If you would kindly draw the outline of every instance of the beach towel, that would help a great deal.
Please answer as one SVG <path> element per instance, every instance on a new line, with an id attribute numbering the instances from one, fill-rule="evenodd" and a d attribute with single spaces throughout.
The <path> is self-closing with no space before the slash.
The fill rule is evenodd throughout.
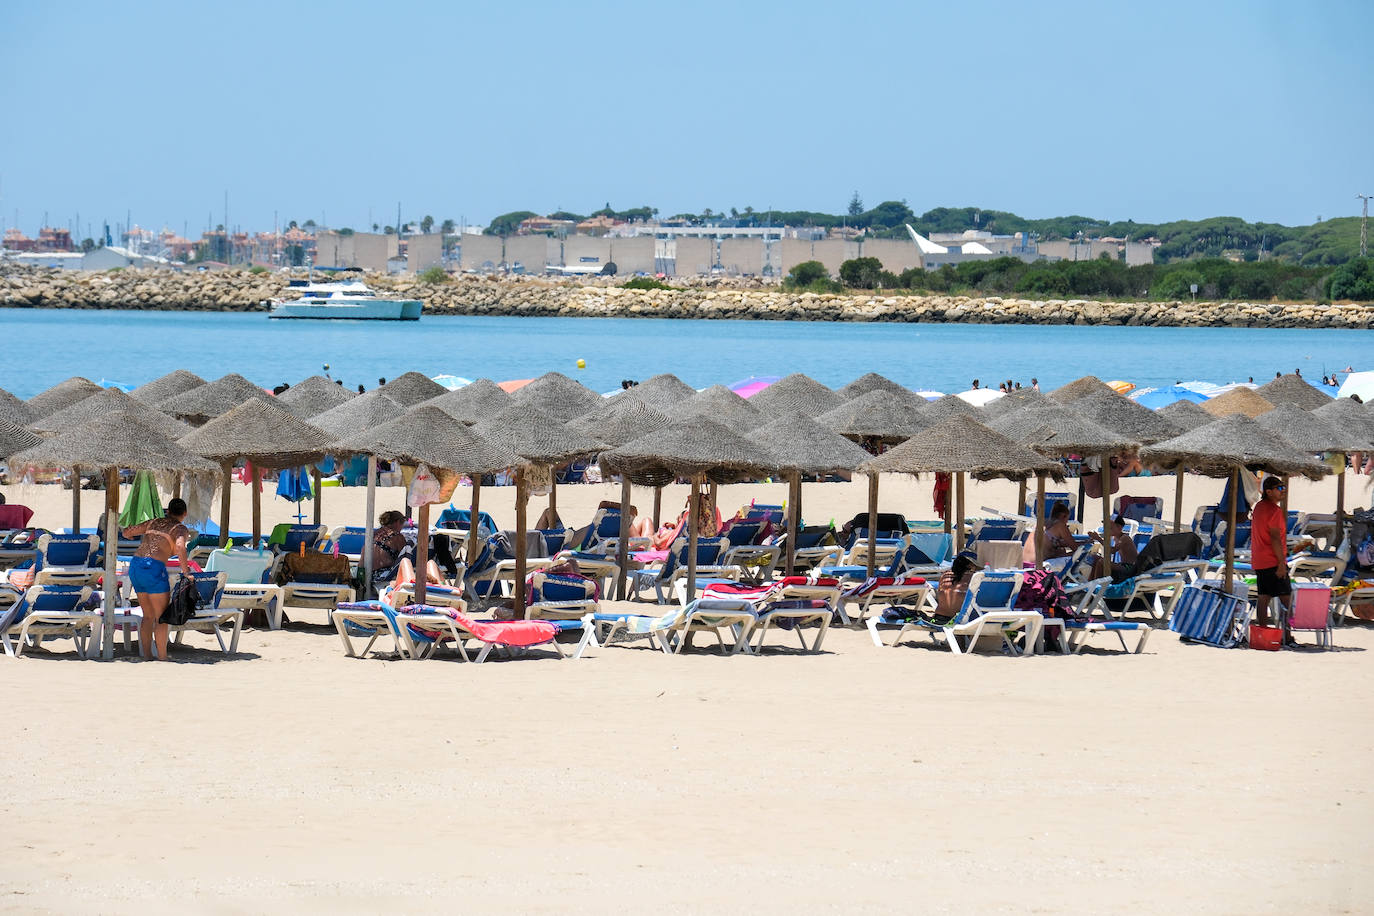
<path id="1" fill-rule="evenodd" d="M 402 614 L 434 614 L 448 617 L 481 641 L 505 647 L 520 648 L 532 647 L 549 642 L 555 638 L 559 628 L 549 621 L 537 620 L 495 621 L 476 621 L 452 608 L 423 605 L 409 605 L 402 609 Z M 435 634 L 425 632 L 426 638 L 433 639 Z M 425 633 L 417 628 L 412 626 L 412 632 Z"/>
<path id="2" fill-rule="evenodd" d="M 0 530 L 18 530 L 26 528 L 33 515 L 33 510 L 26 506 L 12 503 L 0 505 Z"/>

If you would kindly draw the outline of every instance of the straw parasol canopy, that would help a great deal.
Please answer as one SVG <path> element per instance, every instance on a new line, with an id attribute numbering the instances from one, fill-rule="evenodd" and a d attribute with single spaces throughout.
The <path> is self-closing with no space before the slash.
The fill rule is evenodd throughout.
<path id="1" fill-rule="evenodd" d="M 1073 410 L 1113 432 L 1119 433 L 1134 441 L 1145 444 L 1161 441 L 1179 434 L 1182 430 L 1167 418 L 1130 399 L 1111 391 L 1099 392 L 1073 401 L 1069 405 Z"/>
<path id="2" fill-rule="evenodd" d="M 454 418 L 468 424 L 474 424 L 498 413 L 513 403 L 510 395 L 489 379 L 479 379 L 465 386 L 445 393 L 428 402 L 440 408 Z"/>
<path id="3" fill-rule="evenodd" d="M 752 432 L 750 438 L 772 454 L 780 470 L 808 474 L 825 474 L 837 472 L 851 472 L 870 457 L 869 453 L 842 435 L 799 413 L 795 413 L 778 419 Z M 871 393 L 884 393 L 876 389 Z"/>
<path id="4" fill-rule="evenodd" d="M 1332 397 L 1313 386 L 1297 374 L 1287 374 L 1276 378 L 1259 387 L 1255 392 L 1277 407 L 1288 406 L 1306 410 L 1314 410 L 1332 401 Z"/>
<path id="5" fill-rule="evenodd" d="M 316 462 L 335 451 L 335 438 L 323 430 L 298 418 L 270 401 L 253 399 L 243 403 L 182 438 L 179 444 L 196 454 L 221 464 L 244 459 L 261 468 L 288 468 Z"/>
<path id="6" fill-rule="evenodd" d="M 141 415 L 125 411 L 114 411 L 94 418 L 11 456 L 10 464 L 73 467 L 102 470 L 127 469 L 162 471 L 186 471 L 212 474 L 218 470 L 215 465 L 166 437 L 144 421 Z"/>
<path id="7" fill-rule="evenodd" d="M 885 391 L 900 395 L 912 394 L 911 390 L 875 372 L 869 372 L 838 389 L 834 392 L 845 400 L 849 401 L 872 391 Z"/>
<path id="8" fill-rule="evenodd" d="M 188 370 L 178 369 L 135 388 L 130 394 L 134 398 L 146 404 L 155 405 L 192 389 L 205 385 L 206 381 Z"/>
<path id="9" fill-rule="evenodd" d="M 1095 376 L 1087 375 L 1053 390 L 1047 396 L 1062 403 L 1069 403 L 1089 395 L 1116 391 Z"/>
<path id="10" fill-rule="evenodd" d="M 1165 417 L 1183 430 L 1187 431 L 1209 423 L 1216 419 L 1197 403 L 1189 400 L 1178 400 L 1155 411 Z"/>
<path id="11" fill-rule="evenodd" d="M 570 421 L 567 425 L 569 429 L 586 434 L 615 447 L 632 441 L 669 424 L 669 417 L 637 399 L 617 396 L 607 400 L 607 406 Z"/>
<path id="12" fill-rule="evenodd" d="M 514 403 L 527 404 L 552 415 L 570 419 L 584 415 L 600 405 L 603 400 L 601 395 L 578 382 L 556 371 L 550 371 L 517 390 L 512 396 Z"/>
<path id="13" fill-rule="evenodd" d="M 1327 421 L 1346 428 L 1356 434 L 1366 438 L 1374 438 L 1374 413 L 1366 406 L 1347 397 L 1334 399 L 1328 403 L 1316 409 L 1313 413 Z"/>
<path id="14" fill-rule="evenodd" d="M 1364 431 L 1333 422 L 1328 417 L 1294 406 L 1279 406 L 1255 419 L 1258 425 L 1290 443 L 1303 453 L 1313 455 L 1328 452 L 1348 453 L 1374 450 L 1374 445 Z"/>
<path id="15" fill-rule="evenodd" d="M 374 390 L 380 391 L 405 408 L 410 408 L 443 394 L 449 390 L 421 373 L 414 371 L 409 371 Z"/>
<path id="16" fill-rule="evenodd" d="M 845 399 L 824 385 L 800 373 L 793 373 L 753 395 L 749 400 L 750 404 L 767 419 L 786 414 L 801 413 L 813 418 L 843 403 Z"/>
<path id="17" fill-rule="evenodd" d="M 357 393 L 349 390 L 322 375 L 314 375 L 289 388 L 276 396 L 278 404 L 301 419 L 308 419 L 345 403 L 357 397 Z"/>
<path id="18" fill-rule="evenodd" d="M 874 439 L 892 441 L 904 440 L 928 427 L 931 422 L 924 417 L 925 401 L 910 391 L 900 394 L 884 389 L 873 389 L 815 417 L 816 424 L 839 435 L 853 439 Z"/>
<path id="19" fill-rule="evenodd" d="M 23 426 L 39 418 L 25 402 L 4 389 L 0 389 L 0 420 Z"/>
<path id="20" fill-rule="evenodd" d="M 121 411 L 137 416 L 146 425 L 155 429 L 166 438 L 175 440 L 191 431 L 189 426 L 115 388 L 101 389 L 101 391 L 79 402 L 34 422 L 30 427 L 37 432 L 45 434 L 58 434 L 71 427 L 82 425 L 100 416 Z"/>
<path id="21" fill-rule="evenodd" d="M 1032 388 L 1024 388 L 1007 393 L 1004 397 L 994 399 L 981 407 L 984 417 L 989 419 L 1001 416 L 1014 411 L 1029 407 L 1037 407 L 1056 402 L 1041 392 Z"/>
<path id="22" fill-rule="evenodd" d="M 1236 414 L 1240 414 L 1252 419 L 1274 408 L 1275 405 L 1254 390 L 1247 387 L 1239 387 L 1201 403 L 1201 408 L 1215 418 Z"/>
<path id="23" fill-rule="evenodd" d="M 493 473 L 521 464 L 521 458 L 503 445 L 485 439 L 432 404 L 422 403 L 390 421 L 338 443 L 334 450 L 340 454 L 366 454 L 408 465 L 426 464 L 433 468 L 475 475 Z"/>
<path id="24" fill-rule="evenodd" d="M 1226 477 L 1239 467 L 1282 475 L 1301 475 L 1316 480 L 1328 472 L 1326 466 L 1301 453 L 1295 446 L 1259 425 L 1256 421 L 1239 414 L 1232 414 L 1173 438 L 1143 448 L 1140 453 L 1140 461 L 1155 468 L 1173 471 L 1185 470 L 1211 477 Z"/>
<path id="25" fill-rule="evenodd" d="M 273 403 L 272 396 L 242 376 L 235 373 L 229 373 L 214 381 L 191 389 L 157 404 L 157 408 L 163 412 L 195 425 L 202 424 L 209 420 L 227 413 L 247 401 L 254 400 L 266 403 Z"/>
<path id="26" fill-rule="evenodd" d="M 559 465 L 574 458 L 595 454 L 605 448 L 605 443 L 583 432 L 571 429 L 557 420 L 529 405 L 514 404 L 474 426 L 472 431 L 494 443 L 504 446 L 529 464 L 541 466 Z"/>
<path id="27" fill-rule="evenodd" d="M 30 448 L 43 440 L 30 430 L 4 419 L 0 417 L 0 459 L 4 459 L 17 452 Z"/>
<path id="28" fill-rule="evenodd" d="M 625 393 L 642 401 L 649 406 L 661 412 L 668 412 L 678 404 L 692 397 L 697 393 L 695 389 L 670 373 L 660 373 L 628 389 Z"/>
<path id="29" fill-rule="evenodd" d="M 964 416 L 977 421 L 985 418 L 980 409 L 975 407 L 956 395 L 949 394 L 926 404 L 923 410 L 923 416 L 931 425 L 935 425 L 952 416 Z"/>
<path id="30" fill-rule="evenodd" d="M 28 399 L 26 403 L 35 419 L 42 418 L 65 408 L 103 390 L 99 385 L 83 377 L 72 377 L 61 382 Z"/>
<path id="31" fill-rule="evenodd" d="M 311 424 L 337 439 L 346 439 L 389 422 L 404 413 L 404 408 L 379 390 L 373 390 L 357 396 L 334 408 L 309 418 Z"/>
<path id="32" fill-rule="evenodd" d="M 722 425 L 741 431 L 751 430 L 767 422 L 770 418 L 747 400 L 722 385 L 714 385 L 679 403 L 669 413 L 675 418 L 684 418 L 696 416 L 706 417 Z"/>
<path id="33" fill-rule="evenodd" d="M 1139 448 L 1140 443 L 1122 434 L 1108 429 L 1070 408 L 1046 398 L 1044 405 L 1016 411 L 994 419 L 988 425 L 995 431 L 1046 456 L 1060 458 L 1072 455 L 1099 455 L 1132 452 Z"/>
<path id="34" fill-rule="evenodd" d="M 605 473 L 626 475 L 636 482 L 657 485 L 683 476 L 694 477 L 704 475 L 720 483 L 735 479 L 766 477 L 778 468 L 776 459 L 760 445 L 707 417 L 695 416 L 676 420 L 633 441 L 601 454 L 600 465 Z"/>
<path id="35" fill-rule="evenodd" d="M 1058 462 L 1049 459 L 966 416 L 955 415 L 947 418 L 881 455 L 873 457 L 856 469 L 864 473 L 966 473 L 980 480 L 999 478 L 1020 480 L 1043 472 L 1057 480 L 1063 480 L 1062 469 Z"/>

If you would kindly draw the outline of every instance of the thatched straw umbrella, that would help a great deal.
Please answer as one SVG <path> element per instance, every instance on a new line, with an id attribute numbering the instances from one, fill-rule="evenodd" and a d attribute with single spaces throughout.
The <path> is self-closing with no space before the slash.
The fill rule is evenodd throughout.
<path id="1" fill-rule="evenodd" d="M 206 381 L 194 373 L 183 369 L 178 369 L 142 385 L 129 392 L 132 397 L 149 405 L 155 405 L 197 387 L 205 385 Z"/>
<path id="2" fill-rule="evenodd" d="M 604 442 L 611 448 L 623 445 L 669 424 L 669 417 L 637 399 L 617 397 L 607 399 L 607 408 L 597 410 L 571 421 L 567 424 L 570 429 L 589 435 Z M 652 513 L 652 524 L 655 531 L 660 526 L 662 482 L 653 484 L 654 495 Z M 550 488 L 550 509 L 556 512 L 556 482 Z"/>
<path id="3" fill-rule="evenodd" d="M 45 417 L 80 401 L 102 390 L 101 386 L 83 377 L 72 377 L 57 384 L 30 398 L 25 402 L 35 419 Z"/>
<path id="4" fill-rule="evenodd" d="M 381 392 L 407 409 L 442 395 L 449 390 L 421 373 L 413 371 L 409 371 L 374 390 Z"/>
<path id="5" fill-rule="evenodd" d="M 1202 409 L 1215 418 L 1238 414 L 1253 419 L 1274 408 L 1275 405 L 1254 390 L 1246 387 L 1239 387 L 1201 403 Z"/>
<path id="6" fill-rule="evenodd" d="M 349 438 L 391 421 L 405 412 L 405 408 L 377 389 L 357 396 L 345 403 L 310 418 L 309 422 L 338 439 Z"/>
<path id="7" fill-rule="evenodd" d="M 119 473 L 121 469 L 204 473 L 213 474 L 216 469 L 213 465 L 164 437 L 135 414 L 116 412 L 103 415 L 11 456 L 11 463 L 86 468 L 102 471 L 106 488 L 104 607 L 102 658 L 113 658 L 114 634 L 114 611 L 117 552 L 114 547 L 118 532 Z"/>
<path id="8" fill-rule="evenodd" d="M 254 400 L 265 403 L 274 403 L 274 397 L 242 376 L 235 373 L 229 373 L 214 381 L 191 389 L 154 405 L 161 411 L 196 426 L 230 411 L 247 401 Z"/>
<path id="9" fill-rule="evenodd" d="M 601 454 L 600 461 L 603 472 L 626 475 L 649 484 L 664 483 L 681 476 L 690 478 L 688 566 L 688 595 L 694 596 L 698 523 L 698 495 L 701 484 L 709 475 L 714 481 L 766 476 L 776 470 L 777 464 L 773 456 L 754 442 L 705 417 L 692 417 L 673 422 L 638 439 Z"/>
<path id="10" fill-rule="evenodd" d="M 4 389 L 0 389 L 0 420 L 23 426 L 40 418 L 25 402 Z"/>
<path id="11" fill-rule="evenodd" d="M 1054 401 L 1039 391 L 1031 388 L 1024 388 L 1007 393 L 1004 397 L 994 399 L 984 405 L 981 409 L 985 418 L 991 419 L 1024 408 L 1041 406 Z"/>
<path id="12" fill-rule="evenodd" d="M 1106 392 L 1116 393 L 1114 389 L 1107 385 L 1095 376 L 1087 375 L 1053 390 L 1047 394 L 1050 398 L 1066 404 L 1086 396 Z"/>
<path id="13" fill-rule="evenodd" d="M 913 393 L 910 389 L 875 372 L 869 372 L 864 375 L 855 379 L 834 392 L 847 401 L 868 393 L 872 391 L 885 391 L 898 395 L 905 395 Z"/>
<path id="14" fill-rule="evenodd" d="M 1318 389 L 1297 374 L 1287 374 L 1278 377 L 1257 388 L 1255 392 L 1277 407 L 1286 406 L 1307 410 L 1315 410 L 1332 401 L 1332 396 Z"/>
<path id="15" fill-rule="evenodd" d="M 932 425 L 937 425 L 952 416 L 963 416 L 978 422 L 986 417 L 979 408 L 972 405 L 955 395 L 949 394 L 941 397 L 934 401 L 927 402 L 923 410 L 923 417 Z"/>
<path id="16" fill-rule="evenodd" d="M 843 403 L 845 399 L 824 385 L 800 373 L 794 373 L 758 392 L 748 399 L 751 405 L 762 414 L 766 423 L 779 416 L 800 413 L 813 418 L 826 411 Z"/>
<path id="17" fill-rule="evenodd" d="M 713 385 L 680 402 L 668 412 L 675 419 L 697 416 L 707 417 L 722 425 L 740 432 L 753 429 L 769 421 L 770 415 L 761 412 L 751 400 L 747 400 L 722 385 Z"/>
<path id="18" fill-rule="evenodd" d="M 45 436 L 55 435 L 71 427 L 83 425 L 101 416 L 120 411 L 135 415 L 166 438 L 174 440 L 190 432 L 189 426 L 149 406 L 118 389 L 102 389 L 85 399 L 34 422 L 29 428 Z M 82 496 L 80 469 L 73 467 L 72 472 L 73 481 L 72 496 L 72 531 L 79 532 L 81 525 L 80 502 Z"/>
<path id="19" fill-rule="evenodd" d="M 357 392 L 351 391 L 322 375 L 314 375 L 292 386 L 276 396 L 277 403 L 299 418 L 306 420 L 346 403 L 357 397 Z"/>
<path id="20" fill-rule="evenodd" d="M 6 459 L 13 454 L 29 448 L 43 441 L 41 437 L 24 427 L 0 418 L 0 459 Z"/>
<path id="21" fill-rule="evenodd" d="M 849 439 L 800 414 L 780 418 L 751 433 L 751 439 L 773 454 L 780 469 L 789 480 L 788 533 L 786 542 L 785 575 L 793 575 L 795 561 L 795 542 L 801 527 L 801 475 L 806 474 L 822 475 L 838 472 L 850 473 L 870 457 L 869 453 Z M 891 400 L 891 393 L 875 388 L 872 392 Z"/>
<path id="22" fill-rule="evenodd" d="M 1186 470 L 1212 477 L 1230 478 L 1232 496 L 1229 502 L 1226 559 L 1225 588 L 1229 593 L 1233 581 L 1236 516 L 1241 469 L 1259 470 L 1284 476 L 1299 474 L 1316 480 L 1328 472 L 1326 466 L 1302 454 L 1291 444 L 1258 425 L 1254 420 L 1239 414 L 1232 414 L 1168 440 L 1141 449 L 1140 458 L 1147 465 L 1180 473 Z"/>
<path id="23" fill-rule="evenodd" d="M 956 544 L 961 551 L 964 545 L 963 522 L 964 477 L 967 473 L 980 480 L 999 478 L 1021 480 L 1033 474 L 1044 473 L 1058 480 L 1064 478 L 1060 465 L 990 429 L 969 417 L 955 414 L 881 455 L 868 460 L 857 470 L 873 475 L 888 472 L 915 474 L 930 472 L 957 475 Z M 870 539 L 876 520 L 876 487 L 870 489 Z M 873 549 L 870 545 L 870 568 Z"/>
<path id="24" fill-rule="evenodd" d="M 1348 398 L 1335 398 L 1314 410 L 1313 414 L 1357 437 L 1368 440 L 1374 440 L 1374 413 L 1370 412 L 1367 406 Z M 1343 541 L 1345 473 L 1344 464 L 1341 473 L 1337 480 L 1337 542 Z"/>
<path id="25" fill-rule="evenodd" d="M 525 609 L 524 585 L 526 568 L 527 503 L 529 490 L 528 469 L 545 468 L 551 479 L 554 467 L 579 457 L 591 456 L 605 448 L 605 443 L 586 434 L 572 430 L 555 419 L 528 405 L 514 404 L 472 428 L 474 433 L 514 453 L 520 460 L 514 467 L 516 528 L 515 618 L 523 618 Z M 622 513 L 619 551 L 621 570 L 618 594 L 624 594 L 624 567 L 628 527 L 629 484 L 627 479 L 622 490 Z M 469 530 L 477 530 L 474 522 Z"/>
<path id="26" fill-rule="evenodd" d="M 1183 430 L 1164 416 L 1114 391 L 1100 390 L 1070 402 L 1071 408 L 1109 430 L 1143 445 L 1161 441 L 1180 434 Z M 1102 469 L 1102 480 L 1104 515 L 1104 535 L 1109 521 L 1110 494 L 1114 486 L 1110 461 L 1106 461 Z M 1176 480 L 1176 514 L 1182 498 L 1182 478 Z M 1082 501 L 1082 480 L 1080 476 L 1080 505 Z"/>
<path id="27" fill-rule="evenodd" d="M 989 427 L 1046 457 L 1061 459 L 1076 455 L 1098 455 L 1108 470 L 1112 455 L 1135 452 L 1141 444 L 1125 435 L 1107 429 L 1069 407 L 1048 399 L 1043 405 L 1012 412 L 992 421 Z M 1041 553 L 1041 538 L 1044 520 L 1044 474 L 1037 474 L 1035 547 L 1037 563 L 1044 559 Z M 1110 517 L 1110 488 L 1104 487 L 1102 495 L 1104 524 L 1104 533 L 1108 531 L 1108 521 Z M 1020 505 L 1024 506 L 1024 488 L 1019 496 Z"/>
<path id="28" fill-rule="evenodd" d="M 910 391 L 902 394 L 875 388 L 815 417 L 816 424 L 858 443 L 874 454 L 882 444 L 896 444 L 929 427 L 931 423 L 924 414 L 926 401 Z"/>
<path id="29" fill-rule="evenodd" d="M 291 468 L 315 462 L 332 453 L 336 439 L 321 429 L 300 419 L 268 400 L 250 399 L 185 436 L 179 442 L 182 447 L 221 466 L 225 485 L 221 503 L 220 538 L 221 546 L 228 541 L 231 469 L 237 460 L 246 460 L 253 465 L 253 478 L 251 482 L 252 512 L 252 545 L 259 546 L 261 538 L 261 493 L 257 472 L 259 468 Z"/>
<path id="30" fill-rule="evenodd" d="M 413 466 L 425 464 L 435 471 L 470 475 L 475 481 L 483 474 L 494 473 L 519 464 L 520 458 L 507 449 L 481 437 L 434 405 L 422 403 L 394 420 L 339 443 L 335 449 L 341 454 L 366 454 L 374 460 L 378 457 Z M 419 506 L 415 593 L 416 604 L 426 603 L 428 548 L 430 535 L 429 504 Z M 369 518 L 364 546 L 365 588 L 371 588 L 373 519 Z M 477 527 L 476 510 L 474 506 L 470 527 L 474 533 Z M 368 484 L 370 505 L 375 482 L 371 475 Z"/>
<path id="31" fill-rule="evenodd" d="M 512 404 L 511 396 L 490 379 L 479 379 L 469 384 L 434 398 L 430 403 L 440 408 L 456 419 L 470 425 L 481 421 L 496 414 Z"/>
<path id="32" fill-rule="evenodd" d="M 561 417 L 574 418 L 582 415 L 601 405 L 603 399 L 600 394 L 559 372 L 550 371 L 517 390 L 512 396 L 514 402 L 530 405 L 546 413 Z"/>
<path id="33" fill-rule="evenodd" d="M 1187 400 L 1178 400 L 1156 410 L 1160 415 L 1164 416 L 1184 431 L 1188 431 L 1211 422 L 1217 418 L 1204 410 L 1198 403 Z"/>
<path id="34" fill-rule="evenodd" d="M 668 412 L 679 404 L 695 395 L 696 390 L 671 373 L 660 373 L 628 389 L 625 393 L 643 402 L 647 405 L 661 412 Z"/>

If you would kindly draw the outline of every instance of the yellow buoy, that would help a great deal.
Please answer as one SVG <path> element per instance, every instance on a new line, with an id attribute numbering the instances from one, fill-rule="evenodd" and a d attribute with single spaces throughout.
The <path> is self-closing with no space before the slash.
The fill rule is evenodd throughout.
<path id="1" fill-rule="evenodd" d="M 575 362 L 578 369 L 586 369 L 586 363 L 585 359 L 579 359 Z"/>

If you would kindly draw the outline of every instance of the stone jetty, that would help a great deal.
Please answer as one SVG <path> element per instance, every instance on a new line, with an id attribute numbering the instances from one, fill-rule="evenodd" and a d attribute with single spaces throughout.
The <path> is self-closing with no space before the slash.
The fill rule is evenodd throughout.
<path id="1" fill-rule="evenodd" d="M 857 292 L 845 294 L 791 293 L 765 281 L 716 278 L 677 279 L 668 290 L 621 289 L 623 279 L 565 280 L 456 276 L 435 284 L 407 276 L 367 275 L 366 282 L 376 290 L 425 300 L 427 314 L 526 316 L 922 322 L 1013 324 L 1374 328 L 1374 304 L 1205 301 L 1133 302 Z M 288 278 L 282 273 L 241 270 L 119 270 L 107 272 L 52 271 L 10 266 L 0 267 L 0 307 L 216 311 L 266 311 L 265 301 L 284 292 Z"/>

